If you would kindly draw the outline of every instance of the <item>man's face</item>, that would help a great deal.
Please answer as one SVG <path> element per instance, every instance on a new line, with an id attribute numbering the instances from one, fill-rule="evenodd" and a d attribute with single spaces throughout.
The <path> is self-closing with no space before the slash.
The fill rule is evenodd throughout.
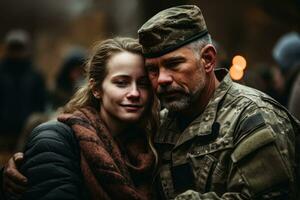
<path id="1" fill-rule="evenodd" d="M 194 53 L 189 47 L 183 47 L 157 58 L 146 58 L 146 68 L 148 72 L 149 78 L 154 89 L 163 107 L 164 107 L 171 111 L 180 112 L 190 108 L 195 104 L 193 103 L 201 98 L 201 94 L 206 83 L 206 76 L 205 71 L 201 63 L 201 59 L 197 59 L 196 55 Z"/>

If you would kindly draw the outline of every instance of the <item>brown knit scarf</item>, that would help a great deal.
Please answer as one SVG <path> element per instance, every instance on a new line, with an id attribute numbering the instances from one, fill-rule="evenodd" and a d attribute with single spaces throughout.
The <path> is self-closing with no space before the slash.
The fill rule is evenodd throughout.
<path id="1" fill-rule="evenodd" d="M 127 132 L 118 138 L 114 138 L 108 131 L 104 124 L 101 120 L 97 111 L 92 108 L 87 107 L 76 111 L 71 114 L 61 114 L 58 118 L 58 120 L 70 126 L 78 140 L 81 152 L 81 168 L 84 178 L 85 183 L 89 191 L 92 200 L 124 199 L 129 200 L 142 200 L 151 199 L 151 178 L 154 166 L 154 156 L 148 147 L 145 133 L 137 130 L 137 129 Z"/>

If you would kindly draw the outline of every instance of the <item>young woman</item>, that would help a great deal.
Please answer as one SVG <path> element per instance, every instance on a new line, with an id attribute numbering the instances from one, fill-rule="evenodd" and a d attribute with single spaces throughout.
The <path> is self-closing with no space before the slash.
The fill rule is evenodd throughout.
<path id="1" fill-rule="evenodd" d="M 37 127 L 32 133 L 25 150 L 25 159 L 20 171 L 28 178 L 28 188 L 21 198 L 25 200 L 41 199 L 45 200 L 64 199 L 80 200 L 87 199 L 136 199 L 151 199 L 151 181 L 156 163 L 156 155 L 151 142 L 151 134 L 155 133 L 156 125 L 154 98 L 147 75 L 144 68 L 144 60 L 141 53 L 141 47 L 134 39 L 126 38 L 114 38 L 96 44 L 86 65 L 88 83 L 81 88 L 77 92 L 64 108 L 64 112 L 58 116 L 57 121 L 48 122 Z"/>

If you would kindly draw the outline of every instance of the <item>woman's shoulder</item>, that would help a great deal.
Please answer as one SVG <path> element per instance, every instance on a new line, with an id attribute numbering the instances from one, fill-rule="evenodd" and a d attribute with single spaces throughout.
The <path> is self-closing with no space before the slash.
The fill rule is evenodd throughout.
<path id="1" fill-rule="evenodd" d="M 72 131 L 72 129 L 67 125 L 63 123 L 56 120 L 50 120 L 52 121 L 45 122 L 39 125 L 33 130 L 32 134 L 36 133 L 37 134 L 42 131 L 49 130 L 56 131 L 62 133 L 71 133 Z"/>
<path id="2" fill-rule="evenodd" d="M 78 141 L 77 140 L 71 128 L 67 125 L 61 122 L 54 120 L 53 120 L 41 124 L 35 128 L 33 130 L 31 134 L 28 139 L 25 149 L 26 150 L 34 149 L 38 151 L 47 151 L 47 149 L 50 151 L 58 151 L 64 154 L 68 148 L 70 150 L 73 152 L 78 153 L 79 149 Z"/>
<path id="3" fill-rule="evenodd" d="M 84 187 L 82 180 L 82 176 L 80 168 L 80 159 L 79 146 L 71 128 L 63 123 L 56 121 L 49 121 L 38 126 L 34 129 L 25 147 L 24 154 L 24 161 L 20 169 L 23 174 L 28 177 L 29 187 L 22 199 L 49 199 L 82 199 L 82 191 Z"/>
<path id="4" fill-rule="evenodd" d="M 67 125 L 63 123 L 56 120 L 52 120 L 47 122 L 46 122 L 39 125 L 35 128 L 33 130 L 29 138 L 29 142 L 30 141 L 34 139 L 49 138 L 49 139 L 53 138 L 62 139 L 75 139 L 74 136 L 72 129 Z"/>

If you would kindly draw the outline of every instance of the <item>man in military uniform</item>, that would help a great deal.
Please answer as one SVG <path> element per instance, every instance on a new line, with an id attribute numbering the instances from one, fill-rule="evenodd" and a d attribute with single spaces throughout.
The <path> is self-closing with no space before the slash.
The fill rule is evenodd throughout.
<path id="1" fill-rule="evenodd" d="M 154 141 L 160 158 L 160 164 L 157 177 L 158 189 L 158 199 L 286 199 L 296 199 L 299 186 L 296 182 L 297 172 L 296 168 L 299 160 L 296 150 L 295 139 L 299 134 L 299 123 L 279 104 L 268 96 L 254 89 L 232 82 L 227 72 L 223 70 L 214 71 L 217 53 L 213 45 L 200 9 L 196 6 L 187 5 L 170 8 L 160 12 L 146 22 L 138 31 L 139 41 L 142 45 L 149 77 L 164 109 L 161 115 L 161 127 Z"/>

